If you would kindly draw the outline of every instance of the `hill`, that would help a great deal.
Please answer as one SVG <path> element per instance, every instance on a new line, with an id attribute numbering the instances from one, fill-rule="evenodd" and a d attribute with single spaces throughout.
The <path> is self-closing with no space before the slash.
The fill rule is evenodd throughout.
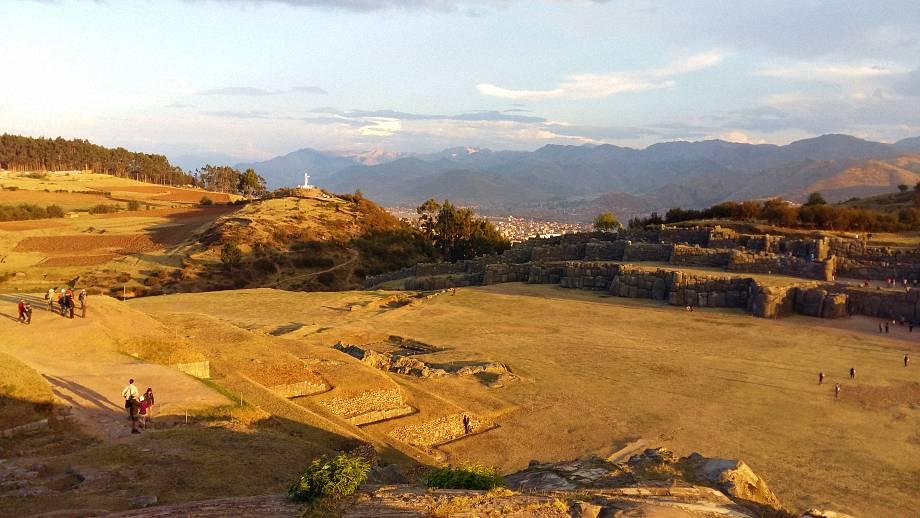
<path id="1" fill-rule="evenodd" d="M 285 196 L 251 202 L 237 210 L 219 218 L 193 241 L 182 248 L 182 268 L 152 284 L 164 292 L 191 291 L 267 286 L 300 290 L 342 290 L 360 288 L 366 276 L 390 271 L 435 258 L 436 254 L 430 243 L 415 230 L 403 224 L 373 202 L 359 196 L 335 196 L 316 190 L 292 190 Z M 239 258 L 234 262 L 227 262 L 226 247 L 238 248 Z"/>

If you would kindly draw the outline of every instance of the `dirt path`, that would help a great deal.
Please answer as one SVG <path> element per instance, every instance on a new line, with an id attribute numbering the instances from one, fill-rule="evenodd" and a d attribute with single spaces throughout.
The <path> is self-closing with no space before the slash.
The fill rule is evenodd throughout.
<path id="1" fill-rule="evenodd" d="M 155 416 L 182 415 L 187 411 L 228 403 L 225 397 L 197 380 L 169 367 L 142 362 L 118 352 L 115 343 L 119 335 L 92 319 L 92 310 L 87 319 L 76 318 L 72 320 L 45 310 L 36 297 L 31 299 L 35 309 L 31 326 L 15 321 L 15 305 L 18 295 L 0 295 L 0 332 L 4 338 L 0 350 L 19 359 L 40 373 L 51 385 L 56 396 L 64 403 L 73 406 L 72 414 L 85 431 L 103 439 L 114 439 L 130 435 L 130 427 L 121 393 L 129 378 L 134 378 L 141 393 L 150 386 L 156 395 Z M 117 308 L 107 307 L 119 303 L 99 297 L 93 307 L 97 311 L 109 310 L 110 316 Z M 149 324 L 148 320 L 138 318 L 137 323 L 141 328 Z"/>

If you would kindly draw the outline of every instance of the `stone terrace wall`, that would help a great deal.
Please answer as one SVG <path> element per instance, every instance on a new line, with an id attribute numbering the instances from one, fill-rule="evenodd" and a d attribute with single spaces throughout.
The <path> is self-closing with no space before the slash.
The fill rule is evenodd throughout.
<path id="1" fill-rule="evenodd" d="M 569 262 L 564 265 L 562 275 L 558 283 L 565 288 L 585 289 L 594 290 L 607 290 L 611 281 L 620 269 L 618 264 L 598 262 Z"/>
<path id="2" fill-rule="evenodd" d="M 731 250 L 725 249 L 702 248 L 698 246 L 674 245 L 670 261 L 674 265 L 705 267 L 714 267 L 725 268 L 729 263 L 731 256 Z"/>
<path id="3" fill-rule="evenodd" d="M 628 243 L 625 248 L 623 257 L 623 261 L 669 262 L 670 260 L 674 245 L 670 244 L 642 243 Z"/>
<path id="4" fill-rule="evenodd" d="M 563 264 L 535 264 L 531 265 L 530 272 L 527 282 L 531 284 L 560 284 L 562 278 L 565 274 L 566 266 Z"/>
<path id="5" fill-rule="evenodd" d="M 618 261 L 623 259 L 625 250 L 629 242 L 623 239 L 612 241 L 593 241 L 585 244 L 583 259 L 587 261 Z"/>
<path id="6" fill-rule="evenodd" d="M 911 290 L 910 292 L 885 290 L 876 290 L 856 288 L 851 288 L 847 290 L 848 302 L 848 313 L 853 314 L 858 314 L 887 319 L 898 319 L 903 318 L 910 321 L 920 321 L 920 290 Z"/>
<path id="7" fill-rule="evenodd" d="M 777 274 L 829 281 L 833 279 L 835 261 L 833 257 L 824 261 L 808 261 L 797 257 L 767 253 L 746 252 L 733 249 L 730 253 L 730 260 L 727 266 L 727 271 L 750 273 Z"/>
<path id="8" fill-rule="evenodd" d="M 617 265 L 617 272 L 610 283 L 610 291 L 613 295 L 632 298 L 645 298 L 665 301 L 669 304 L 681 306 L 689 305 L 703 307 L 747 307 L 752 279 L 714 275 L 699 275 L 689 274 L 676 270 L 647 270 L 628 265 Z"/>

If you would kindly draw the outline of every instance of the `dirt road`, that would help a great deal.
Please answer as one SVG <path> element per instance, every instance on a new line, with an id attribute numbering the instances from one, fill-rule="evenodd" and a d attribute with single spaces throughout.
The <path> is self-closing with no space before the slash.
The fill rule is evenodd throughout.
<path id="1" fill-rule="evenodd" d="M 20 295 L 0 295 L 0 332 L 4 339 L 0 345 L 0 350 L 19 359 L 40 373 L 51 385 L 56 396 L 64 403 L 73 406 L 73 415 L 87 432 L 104 439 L 116 439 L 130 434 L 130 427 L 121 393 L 128 380 L 133 377 L 141 393 L 148 387 L 153 388 L 156 398 L 155 415 L 183 415 L 185 411 L 229 403 L 225 397 L 199 381 L 170 367 L 142 362 L 117 351 L 118 333 L 105 328 L 94 318 L 107 320 L 107 324 L 117 321 L 125 329 L 136 327 L 139 331 L 162 332 L 155 322 L 107 297 L 93 297 L 87 319 L 78 317 L 72 320 L 46 310 L 42 299 L 27 296 L 35 308 L 31 326 L 16 322 L 16 304 Z"/>

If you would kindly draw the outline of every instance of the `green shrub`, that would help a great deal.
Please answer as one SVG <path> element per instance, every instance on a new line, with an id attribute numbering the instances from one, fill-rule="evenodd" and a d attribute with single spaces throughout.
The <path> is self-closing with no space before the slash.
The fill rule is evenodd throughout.
<path id="1" fill-rule="evenodd" d="M 89 211 L 90 214 L 105 214 L 118 212 L 121 208 L 117 205 L 113 205 L 99 204 L 90 208 Z"/>
<path id="2" fill-rule="evenodd" d="M 240 263 L 242 259 L 242 250 L 234 243 L 227 243 L 222 246 L 220 257 L 223 264 L 230 269 Z"/>
<path id="3" fill-rule="evenodd" d="M 199 204 L 203 206 L 210 206 L 214 204 L 213 200 L 207 196 L 204 196 L 200 199 Z"/>
<path id="4" fill-rule="evenodd" d="M 341 454 L 331 459 L 325 455 L 312 461 L 297 481 L 289 487 L 288 495 L 293 501 L 310 502 L 323 498 L 342 498 L 354 493 L 367 478 L 370 468 L 369 462 L 361 457 Z"/>
<path id="5" fill-rule="evenodd" d="M 468 463 L 457 467 L 447 466 L 433 469 L 426 473 L 422 480 L 428 488 L 487 490 L 504 486 L 505 482 L 495 468 L 476 464 Z"/>
<path id="6" fill-rule="evenodd" d="M 64 212 L 60 206 L 54 205 L 50 205 L 44 208 L 37 205 L 24 203 L 17 205 L 0 205 L 0 221 L 14 221 L 64 217 Z"/>

